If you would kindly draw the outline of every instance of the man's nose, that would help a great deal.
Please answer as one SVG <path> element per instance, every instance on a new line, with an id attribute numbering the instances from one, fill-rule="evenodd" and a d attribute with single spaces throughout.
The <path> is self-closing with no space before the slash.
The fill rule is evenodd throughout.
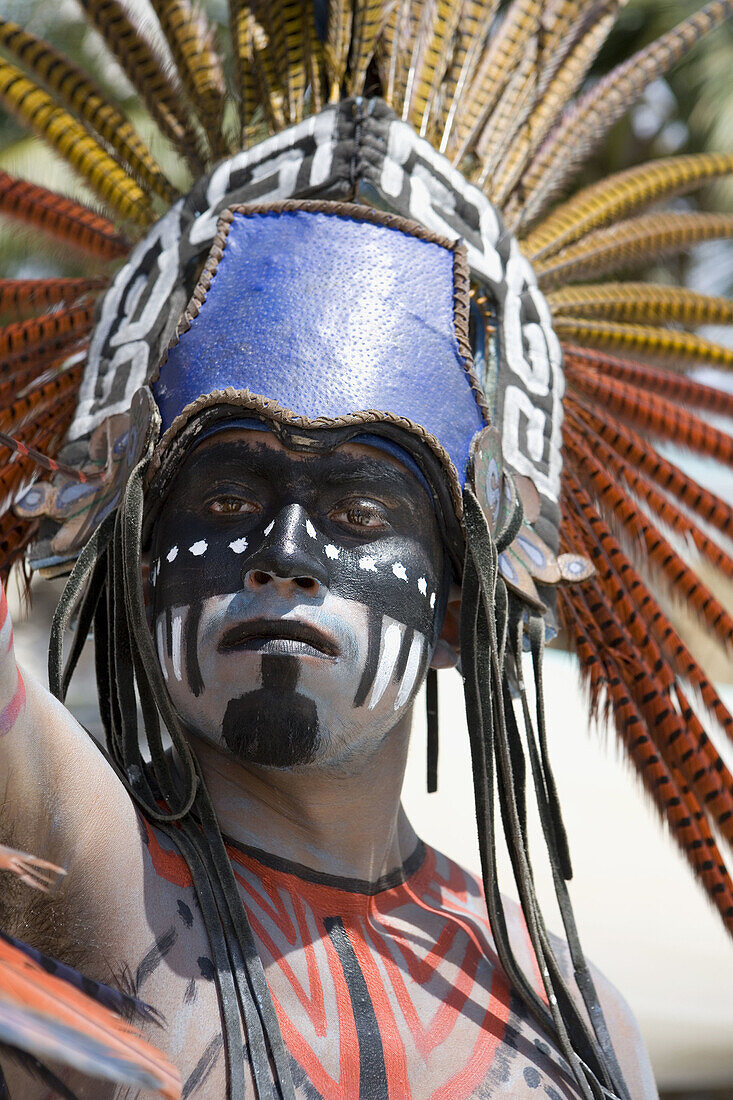
<path id="1" fill-rule="evenodd" d="M 277 595 L 288 596 L 298 595 L 317 596 L 328 584 L 328 574 L 325 564 L 318 557 L 320 547 L 318 541 L 307 532 L 314 529 L 307 523 L 307 514 L 301 506 L 293 503 L 280 511 L 266 532 L 265 539 L 261 547 L 248 561 L 243 577 L 243 586 L 251 590 L 261 590 L 270 587 Z"/>

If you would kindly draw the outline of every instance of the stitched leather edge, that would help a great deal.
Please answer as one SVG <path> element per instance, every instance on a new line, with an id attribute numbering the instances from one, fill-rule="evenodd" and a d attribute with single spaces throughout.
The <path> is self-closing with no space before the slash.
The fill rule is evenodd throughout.
<path id="1" fill-rule="evenodd" d="M 462 518 L 462 494 L 457 472 L 448 454 L 436 437 L 422 426 L 408 418 L 377 410 L 363 410 L 333 418 L 329 417 L 308 418 L 294 413 L 268 397 L 229 387 L 202 395 L 185 407 L 168 428 L 157 444 L 149 466 L 146 480 L 149 485 L 160 471 L 169 450 L 190 422 L 202 411 L 215 405 L 228 405 L 238 409 L 247 408 L 267 419 L 306 430 L 331 429 L 361 424 L 388 423 L 403 429 L 416 437 L 432 451 L 445 471 L 448 481 L 451 499 L 458 519 Z"/>

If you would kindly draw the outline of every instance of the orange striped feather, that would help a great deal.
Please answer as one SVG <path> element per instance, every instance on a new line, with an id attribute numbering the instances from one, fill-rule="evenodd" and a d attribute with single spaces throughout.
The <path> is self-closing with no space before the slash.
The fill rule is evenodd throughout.
<path id="1" fill-rule="evenodd" d="M 108 280 L 103 278 L 81 278 L 60 277 L 56 278 L 24 279 L 0 279 L 0 314 L 8 314 L 22 317 L 30 313 L 36 313 L 62 303 L 70 304 L 87 295 L 96 295 L 108 285 Z"/>
<path id="2" fill-rule="evenodd" d="M 107 260 L 123 257 L 131 250 L 130 242 L 119 232 L 112 222 L 79 203 L 57 194 L 41 186 L 17 179 L 0 170 L 0 214 L 15 218 L 91 255 Z"/>
<path id="3" fill-rule="evenodd" d="M 568 467 L 563 474 L 566 492 L 561 530 L 561 541 L 566 538 L 565 519 L 577 528 L 579 521 L 572 519 L 575 513 L 581 517 L 585 531 L 581 536 L 583 552 L 591 556 L 615 605 L 623 609 L 627 626 L 642 629 L 642 642 L 647 633 L 651 633 L 674 672 L 690 681 L 700 693 L 705 705 L 713 714 L 726 735 L 733 741 L 733 719 L 717 693 L 620 545 L 573 471 Z M 653 666 L 656 673 L 659 664 L 655 659 Z M 570 512 L 568 502 L 571 498 L 573 504 Z"/>
<path id="4" fill-rule="evenodd" d="M 631 538 L 642 542 L 651 565 L 665 577 L 670 590 L 686 601 L 708 625 L 724 646 L 729 645 L 733 636 L 733 618 L 627 495 L 623 493 L 598 460 L 585 440 L 566 423 L 563 429 L 565 446 L 582 475 L 604 506 L 612 512 Z"/>
<path id="5" fill-rule="evenodd" d="M 94 303 L 82 304 L 60 309 L 43 317 L 10 324 L 0 328 L 0 357 L 6 363 L 10 360 L 22 358 L 25 362 L 33 355 L 41 356 L 54 354 L 75 340 L 80 339 L 91 329 L 94 313 Z"/>
<path id="6" fill-rule="evenodd" d="M 611 411 L 629 420 L 636 426 L 648 431 L 659 438 L 669 440 L 707 457 L 729 464 L 733 461 L 733 438 L 673 402 L 646 391 L 641 392 L 634 386 L 607 376 L 590 377 L 573 374 L 573 384 Z"/>
<path id="7" fill-rule="evenodd" d="M 590 613 L 596 623 L 604 645 L 623 669 L 627 688 L 644 718 L 652 740 L 668 766 L 677 768 L 730 844 L 733 840 L 733 778 L 717 753 L 709 754 L 710 742 L 699 723 L 697 736 L 671 703 L 669 691 L 651 671 L 637 653 L 633 642 L 615 613 L 601 586 L 594 580 L 584 586 L 583 594 Z M 716 771 L 716 762 L 722 770 Z"/>
<path id="8" fill-rule="evenodd" d="M 604 434 L 591 409 L 583 403 L 569 400 L 566 407 L 575 428 L 582 434 L 587 434 L 602 461 L 624 481 L 635 496 L 646 504 L 648 508 L 676 533 L 693 541 L 702 557 L 728 577 L 733 577 L 733 559 L 715 542 L 711 539 L 662 493 L 657 490 L 643 472 L 629 462 L 604 440 Z"/>
<path id="9" fill-rule="evenodd" d="M 733 933 L 733 888 L 700 805 L 675 768 L 669 768 L 660 757 L 649 736 L 648 727 L 630 696 L 620 666 L 606 650 L 584 601 L 576 587 L 560 590 L 560 605 L 562 616 L 576 647 L 582 671 L 597 694 L 605 693 L 612 707 L 616 728 L 642 781 L 695 874 L 699 877 L 729 930 Z"/>
<path id="10" fill-rule="evenodd" d="M 61 978 L 51 974 L 17 947 L 0 938 L 0 997 L 2 1001 L 4 1026 L 11 1019 L 15 1030 L 14 1044 L 35 1054 L 75 1066 L 85 1072 L 133 1082 L 143 1087 L 157 1089 L 168 1100 L 181 1100 L 181 1077 L 166 1057 L 140 1037 L 125 1021 Z"/>
<path id="11" fill-rule="evenodd" d="M 565 373 L 582 380 L 576 384 L 585 384 L 586 379 L 594 379 L 599 373 L 675 402 L 727 416 L 733 416 L 733 394 L 698 382 L 683 375 L 674 373 L 651 365 L 613 357 L 608 354 L 565 344 L 563 350 Z"/>

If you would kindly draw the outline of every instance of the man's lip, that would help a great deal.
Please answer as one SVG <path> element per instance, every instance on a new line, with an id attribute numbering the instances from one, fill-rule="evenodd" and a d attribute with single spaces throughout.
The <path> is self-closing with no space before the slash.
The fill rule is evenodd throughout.
<path id="1" fill-rule="evenodd" d="M 299 642 L 329 657 L 336 657 L 340 653 L 336 643 L 329 635 L 310 624 L 298 620 L 284 619 L 270 619 L 258 618 L 235 625 L 225 632 L 219 644 L 219 649 L 223 651 L 253 648 L 255 643 L 272 639 L 284 639 Z"/>

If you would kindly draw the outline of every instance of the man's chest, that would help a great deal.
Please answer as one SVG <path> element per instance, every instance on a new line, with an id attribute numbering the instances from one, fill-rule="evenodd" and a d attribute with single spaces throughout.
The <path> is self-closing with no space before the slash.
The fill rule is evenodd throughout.
<path id="1" fill-rule="evenodd" d="M 287 874 L 253 871 L 250 860 L 234 864 L 242 902 L 248 914 L 289 1057 L 297 1096 L 311 1100 L 461 1099 L 497 1095 L 536 1096 L 541 1083 L 561 1097 L 575 1094 L 562 1087 L 564 1077 L 541 1034 L 520 1014 L 501 969 L 495 965 L 491 945 L 472 898 L 454 884 L 452 904 L 447 908 L 445 890 L 430 889 L 420 877 L 370 896 L 320 883 L 294 883 Z M 171 925 L 159 929 L 131 969 L 138 995 L 154 1004 L 167 1018 L 166 1032 L 151 1035 L 182 1069 L 185 1096 L 225 1097 L 225 1059 L 212 959 L 191 887 L 169 882 L 165 908 Z"/>

